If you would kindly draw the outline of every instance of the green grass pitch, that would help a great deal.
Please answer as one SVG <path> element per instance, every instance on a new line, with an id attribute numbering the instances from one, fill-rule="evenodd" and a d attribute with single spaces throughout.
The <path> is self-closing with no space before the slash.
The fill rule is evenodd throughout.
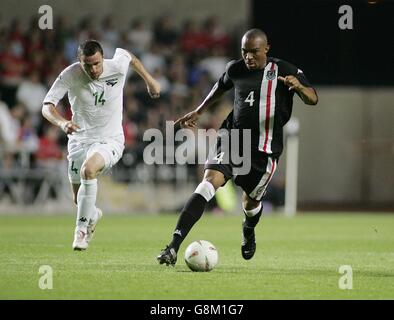
<path id="1" fill-rule="evenodd" d="M 55 216 L 0 216 L 0 299 L 394 299 L 394 216 L 374 214 L 301 214 L 293 218 L 286 218 L 280 215 L 265 216 L 256 229 L 257 249 L 255 257 L 249 261 L 243 261 L 240 251 L 241 231 L 241 216 L 214 216 L 206 213 L 191 232 L 181 247 L 176 268 L 159 265 L 154 259 L 169 239 L 177 219 L 177 215 L 145 216 L 121 216 L 107 215 L 101 220 L 89 249 L 84 252 L 72 252 L 74 215 Z M 215 244 L 219 253 L 219 264 L 213 271 L 206 273 L 195 273 L 188 270 L 183 259 L 184 250 L 191 240 L 206 239 Z M 39 267 L 47 264 L 53 269 L 53 290 L 43 290 L 39 288 Z M 340 276 L 339 269 L 341 265 L 350 265 L 353 272 L 353 289 L 343 290 L 338 287 Z"/>

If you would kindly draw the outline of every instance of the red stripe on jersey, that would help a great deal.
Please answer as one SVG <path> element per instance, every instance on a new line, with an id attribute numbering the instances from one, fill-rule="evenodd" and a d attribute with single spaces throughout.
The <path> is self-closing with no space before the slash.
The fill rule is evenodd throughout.
<path id="1" fill-rule="evenodd" d="M 271 101 L 272 81 L 272 80 L 269 80 L 268 84 L 266 100 L 266 109 L 265 128 L 265 139 L 263 149 L 264 152 L 266 152 L 268 138 L 269 136 L 270 114 Z M 273 62 L 271 65 L 271 70 L 274 70 L 275 66 L 275 65 Z"/>
<path id="2" fill-rule="evenodd" d="M 267 181 L 267 187 L 272 178 L 274 173 L 275 173 L 276 167 L 276 162 L 277 161 L 273 160 L 272 169 L 271 168 L 271 173 Z"/>
<path id="3" fill-rule="evenodd" d="M 276 169 L 276 162 L 273 158 L 271 161 L 272 161 L 271 167 L 270 169 L 271 171 L 267 179 L 263 185 L 264 189 L 264 192 L 270 182 Z M 268 172 L 268 167 L 266 168 L 267 172 Z"/>

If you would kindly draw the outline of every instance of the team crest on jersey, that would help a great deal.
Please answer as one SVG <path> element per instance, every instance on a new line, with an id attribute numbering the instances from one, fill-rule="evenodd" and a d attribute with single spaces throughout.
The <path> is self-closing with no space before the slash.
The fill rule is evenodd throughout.
<path id="1" fill-rule="evenodd" d="M 112 78 L 114 79 L 109 79 L 105 81 L 107 85 L 111 85 L 112 87 L 118 82 L 118 78 Z"/>
<path id="2" fill-rule="evenodd" d="M 269 71 L 268 70 L 266 74 L 266 78 L 267 80 L 271 80 L 275 79 L 276 75 L 276 70 L 270 70 Z"/>

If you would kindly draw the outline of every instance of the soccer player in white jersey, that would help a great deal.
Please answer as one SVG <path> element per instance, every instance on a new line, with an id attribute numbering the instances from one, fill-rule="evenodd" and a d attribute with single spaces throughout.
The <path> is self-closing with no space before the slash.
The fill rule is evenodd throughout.
<path id="1" fill-rule="evenodd" d="M 160 85 L 146 70 L 138 58 L 126 50 L 118 48 L 112 59 L 104 59 L 101 45 L 96 40 L 88 40 L 79 46 L 78 51 L 79 62 L 74 63 L 62 71 L 48 92 L 43 102 L 42 114 L 49 122 L 60 127 L 68 136 L 68 175 L 72 188 L 74 202 L 77 206 L 77 215 L 74 239 L 72 246 L 74 250 L 83 250 L 87 249 L 98 221 L 102 215 L 102 211 L 96 207 L 97 183 L 97 176 L 107 171 L 118 162 L 122 155 L 124 147 L 124 135 L 122 127 L 123 92 L 129 65 L 139 74 L 146 83 L 148 92 L 152 98 L 158 98 L 160 94 Z M 67 92 L 73 119 L 69 121 L 62 117 L 55 107 Z"/>

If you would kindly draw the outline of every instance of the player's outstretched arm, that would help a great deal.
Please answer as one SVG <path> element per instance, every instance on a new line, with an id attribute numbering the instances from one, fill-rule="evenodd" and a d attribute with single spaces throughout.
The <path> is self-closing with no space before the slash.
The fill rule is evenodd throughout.
<path id="1" fill-rule="evenodd" d="M 182 128 L 188 127 L 189 128 L 193 128 L 197 126 L 197 122 L 200 116 L 219 99 L 221 98 L 226 91 L 218 86 L 218 83 L 216 83 L 204 100 L 195 110 L 176 120 L 175 125 L 176 127 L 179 126 Z"/>
<path id="2" fill-rule="evenodd" d="M 158 81 L 153 78 L 150 74 L 145 68 L 141 62 L 136 56 L 129 52 L 130 56 L 131 55 L 132 59 L 130 63 L 131 67 L 138 73 L 145 82 L 147 86 L 147 88 L 149 95 L 153 98 L 158 98 L 160 97 L 160 93 L 161 87 Z"/>
<path id="3" fill-rule="evenodd" d="M 300 82 L 295 76 L 291 75 L 285 77 L 279 76 L 278 75 L 278 80 L 283 81 L 285 85 L 289 86 L 289 90 L 294 90 L 298 93 L 305 104 L 312 105 L 316 105 L 318 101 L 318 97 L 316 92 L 314 88 L 304 86 Z"/>
<path id="4" fill-rule="evenodd" d="M 73 134 L 71 133 L 76 132 L 80 129 L 74 122 L 70 121 L 69 121 L 62 117 L 56 109 L 55 105 L 51 103 L 44 103 L 42 107 L 42 115 L 51 123 L 59 127 L 67 134 Z"/>

